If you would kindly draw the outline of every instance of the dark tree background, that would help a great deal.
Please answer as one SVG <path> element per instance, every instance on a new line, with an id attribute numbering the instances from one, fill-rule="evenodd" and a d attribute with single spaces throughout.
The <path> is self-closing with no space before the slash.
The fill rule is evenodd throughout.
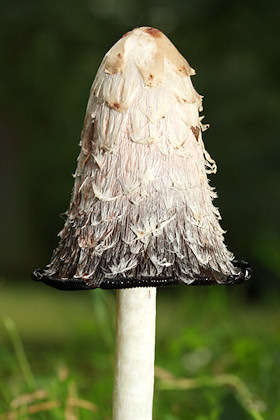
<path id="1" fill-rule="evenodd" d="M 51 253 L 57 242 L 56 235 L 63 225 L 63 220 L 57 216 L 67 209 L 73 182 L 70 174 L 74 172 L 79 151 L 78 144 L 90 87 L 103 56 L 122 34 L 136 26 L 154 26 L 165 32 L 198 73 L 192 80 L 199 93 L 204 95 L 205 121 L 212 126 L 204 135 L 206 148 L 218 163 L 218 174 L 210 179 L 220 195 L 216 202 L 223 216 L 222 227 L 228 230 L 226 241 L 229 249 L 235 252 L 236 257 L 249 260 L 254 268 L 254 280 L 247 290 L 258 293 L 269 292 L 279 288 L 280 268 L 280 220 L 279 124 L 280 92 L 279 84 L 280 64 L 280 32 L 279 28 L 280 4 L 278 0 L 262 1 L 237 0 L 233 2 L 218 0 L 174 1 L 136 0 L 2 0 L 0 18 L 1 37 L 0 41 L 1 107 L 0 125 L 1 143 L 0 168 L 1 195 L 0 276 L 11 281 L 18 278 L 29 283 L 29 271 L 49 262 Z"/>

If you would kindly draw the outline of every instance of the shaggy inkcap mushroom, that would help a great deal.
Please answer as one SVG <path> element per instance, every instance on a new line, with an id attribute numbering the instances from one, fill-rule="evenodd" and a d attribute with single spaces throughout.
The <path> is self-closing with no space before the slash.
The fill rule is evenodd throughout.
<path id="1" fill-rule="evenodd" d="M 43 271 L 35 270 L 32 278 L 61 289 L 123 288 L 175 284 L 199 285 L 204 284 L 233 284 L 249 279 L 251 272 L 248 263 L 235 261 L 224 244 L 223 231 L 219 224 L 220 215 L 218 209 L 213 206 L 212 200 L 217 195 L 208 183 L 207 174 L 216 172 L 216 164 L 204 148 L 201 134 L 207 127 L 201 123 L 202 98 L 194 89 L 190 77 L 196 73 L 164 34 L 153 28 L 144 27 L 136 29 L 124 35 L 105 55 L 92 86 L 87 108 L 81 139 L 81 147 L 70 206 L 64 228 L 59 234 L 60 241 L 50 263 Z"/>

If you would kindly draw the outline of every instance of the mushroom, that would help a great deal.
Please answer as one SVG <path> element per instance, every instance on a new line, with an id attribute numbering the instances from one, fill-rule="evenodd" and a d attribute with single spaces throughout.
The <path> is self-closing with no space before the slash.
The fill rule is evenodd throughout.
<path id="1" fill-rule="evenodd" d="M 43 270 L 34 270 L 32 278 L 62 290 L 96 289 L 117 289 L 115 372 L 113 399 L 113 420 L 148 420 L 152 418 L 154 366 L 156 287 L 183 284 L 187 285 L 236 284 L 250 278 L 251 270 L 247 262 L 234 260 L 224 243 L 223 231 L 219 224 L 220 214 L 211 201 L 217 195 L 208 183 L 207 174 L 216 172 L 216 164 L 204 148 L 202 133 L 206 128 L 199 113 L 202 109 L 202 98 L 194 89 L 190 77 L 196 73 L 166 36 L 156 28 L 142 27 L 126 33 L 105 55 L 91 88 L 81 139 L 81 147 L 70 205 L 65 226 L 59 234 L 60 241 L 49 265 Z"/>

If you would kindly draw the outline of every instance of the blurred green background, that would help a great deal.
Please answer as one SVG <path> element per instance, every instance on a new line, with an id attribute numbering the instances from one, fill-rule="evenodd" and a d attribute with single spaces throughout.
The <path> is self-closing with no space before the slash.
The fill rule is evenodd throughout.
<path id="1" fill-rule="evenodd" d="M 206 289 L 171 288 L 159 292 L 158 340 L 158 363 L 175 375 L 191 377 L 198 381 L 190 394 L 180 391 L 164 390 L 164 373 L 158 379 L 155 418 L 162 420 L 186 420 L 188 411 L 195 420 L 280 419 L 280 404 L 272 395 L 279 389 L 280 375 L 279 357 L 280 225 L 279 116 L 280 87 L 279 83 L 280 65 L 280 1 L 165 0 L 10 0 L 1 2 L 0 17 L 0 104 L 1 108 L 0 123 L 1 144 L 0 165 L 1 208 L 0 263 L 0 318 L 6 322 L 0 326 L 0 373 L 3 398 L 0 402 L 0 414 L 14 409 L 11 402 L 19 395 L 42 387 L 48 389 L 50 400 L 54 394 L 64 401 L 77 393 L 105 408 L 94 415 L 89 409 L 77 414 L 60 408 L 45 417 L 40 411 L 31 418 L 39 419 L 110 418 L 113 352 L 113 334 L 115 297 L 113 293 L 63 294 L 32 282 L 29 277 L 31 270 L 48 264 L 53 249 L 57 244 L 57 234 L 64 224 L 60 216 L 68 207 L 79 148 L 78 144 L 90 87 L 103 56 L 122 34 L 137 26 L 153 26 L 163 31 L 187 59 L 198 74 L 191 79 L 197 91 L 204 96 L 205 122 L 212 126 L 203 136 L 206 148 L 218 164 L 218 174 L 211 178 L 211 184 L 216 187 L 219 197 L 215 202 L 222 214 L 222 227 L 227 230 L 226 243 L 239 259 L 249 260 L 254 270 L 253 281 L 230 290 L 221 288 Z M 230 374 L 246 383 L 252 394 L 248 396 L 240 384 L 219 392 L 215 383 L 205 390 L 199 381 L 202 376 L 218 378 L 218 374 Z M 170 334 L 174 341 L 169 341 L 166 334 Z"/>

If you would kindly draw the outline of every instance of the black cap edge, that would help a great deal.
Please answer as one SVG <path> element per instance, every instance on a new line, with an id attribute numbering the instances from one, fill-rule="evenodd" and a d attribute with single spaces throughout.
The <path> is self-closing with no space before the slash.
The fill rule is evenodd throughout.
<path id="1" fill-rule="evenodd" d="M 60 279 L 45 275 L 43 273 L 40 269 L 36 269 L 31 275 L 33 280 L 45 283 L 45 284 L 60 290 L 72 291 L 77 290 L 88 290 L 97 288 L 106 289 L 119 289 L 141 287 L 160 287 L 183 284 L 193 286 L 224 285 L 228 286 L 233 285 L 240 284 L 250 279 L 252 274 L 252 270 L 247 262 L 242 260 L 241 261 L 233 260 L 233 265 L 241 270 L 239 274 L 230 276 L 223 282 L 219 283 L 211 278 L 199 276 L 194 279 L 191 284 L 183 283 L 180 279 L 173 277 L 143 277 L 138 278 L 126 277 L 106 278 L 102 280 L 100 284 L 92 285 L 89 284 L 87 279 L 80 278 Z"/>

